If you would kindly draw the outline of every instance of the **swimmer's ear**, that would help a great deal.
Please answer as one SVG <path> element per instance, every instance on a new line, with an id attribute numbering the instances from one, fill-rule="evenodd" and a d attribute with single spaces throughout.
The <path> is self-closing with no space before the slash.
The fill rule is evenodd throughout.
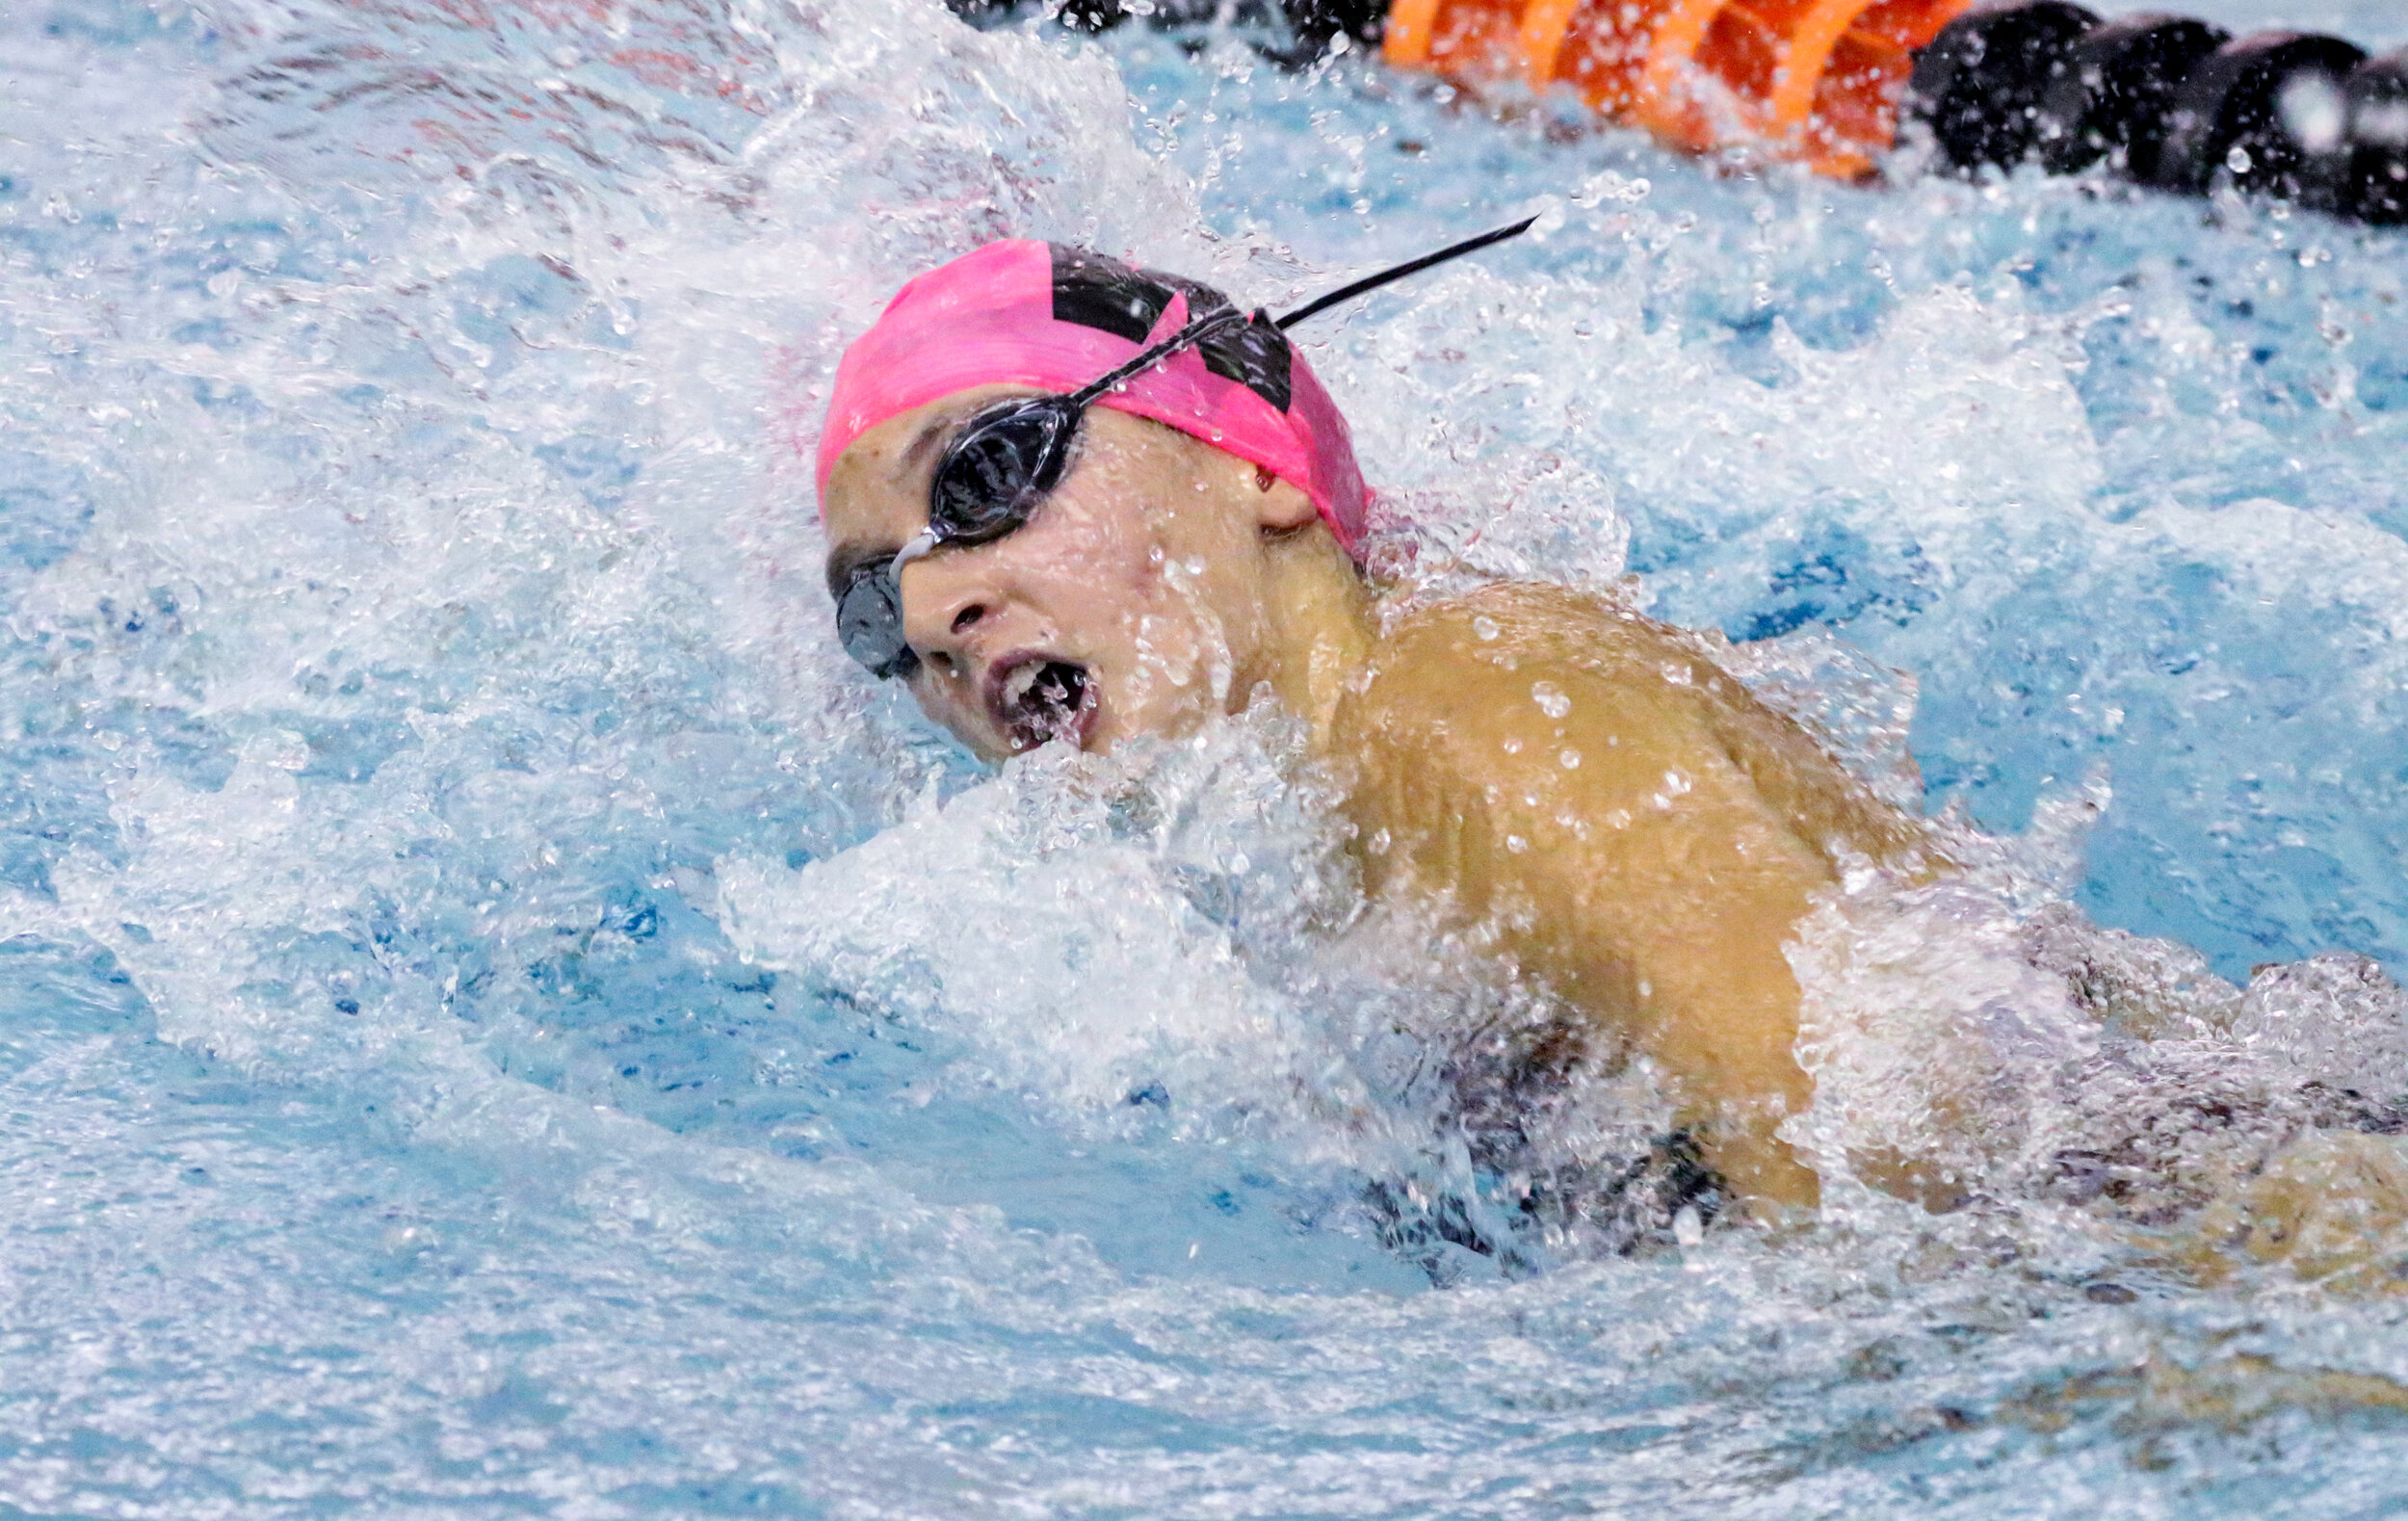
<path id="1" fill-rule="evenodd" d="M 1258 526 L 1266 532 L 1284 533 L 1307 526 L 1318 519 L 1319 514 L 1310 498 L 1299 488 L 1266 469 L 1258 467 L 1254 470 L 1255 507 Z"/>

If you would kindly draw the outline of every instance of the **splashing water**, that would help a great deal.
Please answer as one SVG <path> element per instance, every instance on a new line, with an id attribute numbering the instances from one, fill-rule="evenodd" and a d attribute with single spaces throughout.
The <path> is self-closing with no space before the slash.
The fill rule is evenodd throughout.
<path id="1" fill-rule="evenodd" d="M 189 12 L 87 0 L 0 13 L 0 701 L 10 778 L 0 869 L 7 1276 L 0 1499 L 30 1513 L 1094 1514 L 2376 1514 L 2397 1506 L 2408 1347 L 2381 1304 L 2192 1249 L 2236 1180 L 2273 1194 L 2383 1170 L 2408 1069 L 2401 767 L 2408 584 L 2408 241 L 2297 216 L 2028 177 L 1871 190 L 1714 175 L 1537 103 L 1494 118 L 1353 58 L 1283 74 L 1230 28 L 1129 29 L 1089 43 L 1032 20 L 972 32 L 931 3 L 225 3 Z M 1952 806 L 1969 871 L 1936 885 L 1851 879 L 1794 947 L 1819 1098 L 1794 1134 L 1829 1181 L 1829 1220 L 1790 1238 L 1698 1227 L 1661 1156 L 1665 1106 L 1636 1062 L 1536 1092 L 1508 1075 L 1549 1010 L 1467 937 L 1362 905 L 1296 738 L 1269 715 L 1106 762 L 1041 753 L 987 777 L 834 649 L 800 460 L 840 345 L 910 271 L 999 234 L 1088 241 L 1272 303 L 1554 196 L 1543 241 L 1378 297 L 1308 335 L 1382 494 L 1380 561 L 1437 590 L 1501 574 L 1607 585 L 1731 640 L 1727 663 L 1893 795 Z M 2378 47 L 2408 40 L 2388 0 L 2270 13 L 2224 0 L 2218 20 L 2321 25 Z M 2318 1244 L 2390 1227 L 2304 1215 Z"/>

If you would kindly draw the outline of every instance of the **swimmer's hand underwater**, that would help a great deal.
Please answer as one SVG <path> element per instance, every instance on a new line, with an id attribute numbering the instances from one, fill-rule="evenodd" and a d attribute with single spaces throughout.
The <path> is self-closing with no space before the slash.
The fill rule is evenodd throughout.
<path id="1" fill-rule="evenodd" d="M 1265 689 L 1308 723 L 1319 755 L 1349 783 L 1347 803 L 1370 888 L 1449 904 L 1551 985 L 1593 1027 L 1635 1042 L 1673 1082 L 1707 1162 L 1759 1209 L 1814 1206 L 1818 1180 L 1773 1133 L 1812 1091 L 1793 1056 L 1799 991 L 1781 947 L 1845 854 L 1899 864 L 1925 848 L 1922 825 L 1876 801 L 1801 730 L 1756 702 L 1680 630 L 1559 587 L 1501 586 L 1387 618 L 1348 553 L 1361 530 L 1361 488 L 1346 435 L 1302 363 L 1282 342 L 1244 353 L 1185 354 L 1150 395 L 1146 377 L 1086 408 L 1065 467 L 1041 501 L 998 538 L 900 557 L 892 594 L 908 658 L 891 661 L 929 716 L 996 761 L 1056 737 L 1096 751 L 1139 735 L 1177 737 Z M 1010 398 L 1070 390 L 1101 371 L 1089 318 L 1117 319 L 1121 358 L 1185 310 L 1166 283 L 1080 251 L 997 244 L 914 284 L 847 359 L 820 458 L 831 590 L 841 598 L 929 529 L 931 485 L 955 438 Z M 862 381 L 854 357 L 883 342 L 887 362 L 1018 333 L 1022 357 L 995 383 L 952 385 L 970 371 L 939 364 L 914 386 Z M 945 306 L 941 328 L 895 320 L 949 273 L 1005 247 L 1050 258 L 1051 284 L 995 279 Z"/>

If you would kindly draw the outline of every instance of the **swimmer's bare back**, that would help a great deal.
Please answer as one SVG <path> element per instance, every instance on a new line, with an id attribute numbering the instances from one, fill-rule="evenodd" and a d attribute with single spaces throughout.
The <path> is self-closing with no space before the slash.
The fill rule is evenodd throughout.
<path id="1" fill-rule="evenodd" d="M 1800 993 L 1782 948 L 1814 897 L 1837 879 L 1835 850 L 1898 863 L 1930 849 L 1923 825 L 1876 800 L 1795 725 L 1762 706 L 1680 630 L 1581 593 L 1552 586 L 1499 585 L 1407 615 L 1384 633 L 1334 716 L 1329 748 L 1353 774 L 1349 803 L 1368 883 L 1374 892 L 1446 895 L 1471 919 L 1495 926 L 1504 948 L 1589 1019 L 1636 1043 L 1673 1080 L 1709 1163 L 1746 1199 L 1811 1209 L 1818 1181 L 1772 1131 L 1812 1098 L 1812 1086 L 1793 1056 Z"/>

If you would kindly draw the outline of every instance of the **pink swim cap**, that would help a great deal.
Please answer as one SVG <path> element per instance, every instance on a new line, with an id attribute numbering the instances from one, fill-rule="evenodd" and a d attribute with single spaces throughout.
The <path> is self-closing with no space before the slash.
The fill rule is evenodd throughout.
<path id="1" fill-rule="evenodd" d="M 1212 288 L 1073 248 L 1026 240 L 994 242 L 909 281 L 843 356 L 817 452 L 817 482 L 823 497 L 835 461 L 864 432 L 892 417 L 972 386 L 1008 382 L 1054 392 L 1074 392 L 1227 300 Z M 1343 547 L 1354 554 L 1363 530 L 1365 491 L 1346 422 L 1300 354 L 1272 325 L 1260 321 L 1228 328 L 1147 370 L 1094 404 L 1154 420 L 1258 465 L 1305 491 Z"/>

